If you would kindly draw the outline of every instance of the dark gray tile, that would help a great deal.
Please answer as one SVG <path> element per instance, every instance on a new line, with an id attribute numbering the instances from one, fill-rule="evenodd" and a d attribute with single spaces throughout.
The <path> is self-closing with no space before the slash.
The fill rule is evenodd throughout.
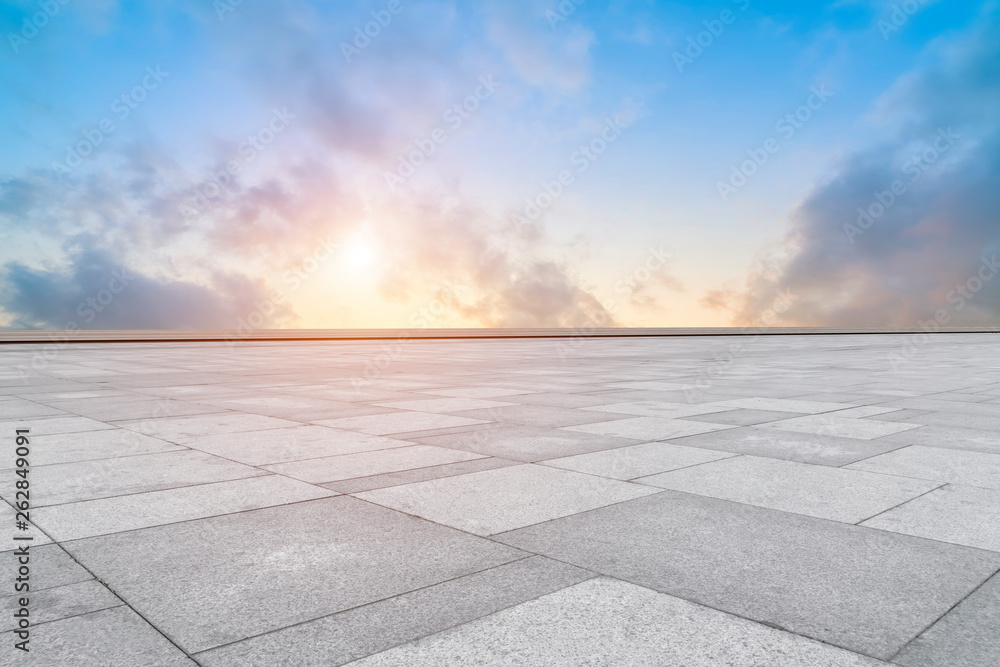
<path id="1" fill-rule="evenodd" d="M 730 411 L 706 414 L 688 417 L 679 417 L 683 419 L 690 419 L 695 421 L 742 426 L 747 426 L 802 416 L 802 413 L 794 413 L 777 411 L 750 409 L 739 409 Z"/>
<path id="2" fill-rule="evenodd" d="M 473 460 L 378 475 L 357 478 L 321 484 L 320 486 L 341 493 L 354 493 L 423 481 L 516 465 L 521 462 L 493 457 L 487 457 Z"/>
<path id="3" fill-rule="evenodd" d="M 677 492 L 665 492 L 494 536 L 498 541 L 879 658 L 888 658 L 1000 567 L 998 554 Z"/>

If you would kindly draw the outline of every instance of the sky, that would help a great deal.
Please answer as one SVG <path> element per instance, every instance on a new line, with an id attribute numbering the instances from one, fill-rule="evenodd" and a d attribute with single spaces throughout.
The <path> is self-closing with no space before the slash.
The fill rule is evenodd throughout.
<path id="1" fill-rule="evenodd" d="M 499 1 L 178 0 L 167 3 L 105 0 L 15 0 L 0 4 L 0 327 L 10 329 L 171 329 L 692 326 L 920 326 L 993 325 L 1000 321 L 1000 82 L 1000 9 L 997 2 L 922 0 Z"/>

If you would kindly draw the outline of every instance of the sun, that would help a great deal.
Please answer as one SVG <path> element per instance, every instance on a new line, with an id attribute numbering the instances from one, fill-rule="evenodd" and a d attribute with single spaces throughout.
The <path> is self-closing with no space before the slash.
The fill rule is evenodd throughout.
<path id="1" fill-rule="evenodd" d="M 375 256 L 373 245 L 369 239 L 362 235 L 357 235 L 348 242 L 344 247 L 344 259 L 346 264 L 354 269 L 363 269 L 370 268 L 374 262 Z"/>

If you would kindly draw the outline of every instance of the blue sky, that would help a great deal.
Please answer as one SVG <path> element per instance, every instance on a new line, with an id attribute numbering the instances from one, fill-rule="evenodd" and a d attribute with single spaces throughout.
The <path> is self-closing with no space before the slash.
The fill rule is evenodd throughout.
<path id="1" fill-rule="evenodd" d="M 960 307 L 951 293 L 975 276 L 998 248 L 996 188 L 1000 34 L 996 2 L 897 1 L 533 2 L 138 2 L 7 2 L 0 11 L 0 126 L 5 134 L 0 160 L 0 326 L 19 328 L 149 328 L 480 326 L 914 325 L 946 309 L 948 322 L 995 322 L 1000 308 L 1000 281 L 987 281 Z M 868 229 L 855 229 L 857 213 L 902 175 L 907 156 L 924 151 L 947 126 L 960 137 L 927 164 Z M 106 291 L 114 270 L 134 276 L 119 293 Z"/>

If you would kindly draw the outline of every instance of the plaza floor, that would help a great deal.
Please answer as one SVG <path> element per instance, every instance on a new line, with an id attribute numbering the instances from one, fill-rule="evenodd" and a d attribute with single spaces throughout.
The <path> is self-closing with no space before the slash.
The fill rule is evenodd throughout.
<path id="1" fill-rule="evenodd" d="M 1000 335 L 971 333 L 932 335 L 836 335 L 538 339 L 129 343 L 0 346 L 0 543 L 3 584 L 0 665 L 353 665 L 359 667 L 447 665 L 908 666 L 996 666 L 1000 656 Z M 17 650 L 18 568 L 15 536 L 30 537 L 30 654 Z M 15 429 L 28 429 L 31 526 L 16 530 Z"/>

